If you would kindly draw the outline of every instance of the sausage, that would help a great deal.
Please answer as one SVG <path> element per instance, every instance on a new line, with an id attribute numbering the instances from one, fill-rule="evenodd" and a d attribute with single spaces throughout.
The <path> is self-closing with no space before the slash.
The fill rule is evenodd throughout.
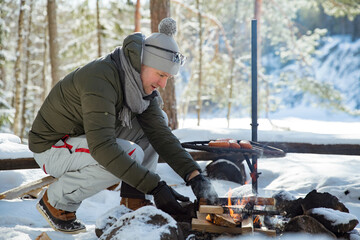
<path id="1" fill-rule="evenodd" d="M 240 144 L 241 148 L 248 149 L 252 149 L 252 146 L 250 142 L 246 140 L 243 140 L 239 141 L 239 146 Z"/>
<path id="2" fill-rule="evenodd" d="M 236 140 L 229 140 L 230 148 L 233 148 L 240 149 L 241 147 L 237 142 Z"/>
<path id="3" fill-rule="evenodd" d="M 230 143 L 227 141 L 221 141 L 215 140 L 217 141 L 210 141 L 208 145 L 212 147 L 227 148 L 231 147 L 230 146 Z"/>

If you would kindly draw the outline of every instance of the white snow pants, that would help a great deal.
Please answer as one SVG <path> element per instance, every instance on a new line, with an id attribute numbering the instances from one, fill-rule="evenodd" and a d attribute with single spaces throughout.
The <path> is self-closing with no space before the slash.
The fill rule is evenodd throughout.
<path id="1" fill-rule="evenodd" d="M 59 179 L 50 185 L 47 191 L 49 202 L 55 208 L 73 212 L 77 210 L 83 200 L 121 181 L 121 180 L 109 172 L 94 159 L 88 152 L 88 145 L 85 135 L 77 137 L 70 137 L 65 140 L 68 145 L 71 145 L 71 153 L 62 140 L 56 143 L 52 148 L 41 153 L 34 153 L 34 157 L 39 166 L 48 174 Z M 135 117 L 132 121 L 132 129 L 124 128 L 116 129 L 117 142 L 126 153 L 131 154 L 131 158 L 135 160 L 140 164 L 151 171 L 155 171 L 158 159 L 158 155 L 150 144 L 139 124 Z M 167 121 L 166 113 L 164 113 Z"/>

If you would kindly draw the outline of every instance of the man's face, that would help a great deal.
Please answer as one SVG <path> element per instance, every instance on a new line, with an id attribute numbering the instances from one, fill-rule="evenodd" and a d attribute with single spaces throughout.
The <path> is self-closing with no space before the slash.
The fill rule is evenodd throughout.
<path id="1" fill-rule="evenodd" d="M 158 87 L 165 88 L 167 81 L 170 76 L 171 75 L 167 73 L 151 67 L 142 64 L 141 69 L 141 78 L 143 87 L 146 94 L 151 94 L 154 90 L 158 88 Z"/>

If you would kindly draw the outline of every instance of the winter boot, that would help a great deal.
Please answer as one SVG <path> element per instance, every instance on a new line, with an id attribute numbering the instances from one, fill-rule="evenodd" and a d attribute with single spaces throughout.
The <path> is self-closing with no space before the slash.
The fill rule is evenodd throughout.
<path id="1" fill-rule="evenodd" d="M 130 209 L 135 211 L 136 210 L 144 206 L 146 206 L 153 205 L 151 201 L 146 199 L 132 198 L 128 198 L 122 197 L 120 204 L 121 205 L 123 205 Z"/>
<path id="2" fill-rule="evenodd" d="M 71 234 L 76 234 L 82 232 L 86 232 L 86 228 L 84 224 L 83 224 L 78 220 L 76 218 L 75 212 L 70 212 L 62 210 L 59 210 L 50 205 L 48 201 L 47 190 L 41 200 L 37 203 L 36 208 L 45 219 L 55 231 L 58 231 Z"/>

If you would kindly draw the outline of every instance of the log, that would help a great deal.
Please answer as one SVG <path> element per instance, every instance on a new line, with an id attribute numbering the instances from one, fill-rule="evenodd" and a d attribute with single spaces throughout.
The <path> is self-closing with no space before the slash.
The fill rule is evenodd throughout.
<path id="1" fill-rule="evenodd" d="M 22 196 L 26 194 L 31 191 L 33 191 L 37 189 L 42 188 L 56 181 L 57 179 L 51 176 L 48 176 L 43 178 L 29 183 L 9 190 L 2 193 L 0 193 L 0 199 L 14 199 Z"/>
<path id="2" fill-rule="evenodd" d="M 347 155 L 360 155 L 360 144 L 313 144 L 309 143 L 277 142 L 266 142 L 262 141 L 264 142 L 258 142 L 261 144 L 268 145 L 277 148 L 282 149 L 284 152 L 289 153 L 309 153 L 324 154 Z"/>
<path id="3" fill-rule="evenodd" d="M 200 205 L 199 207 L 199 211 L 200 213 L 217 214 L 223 214 L 224 212 L 224 210 L 222 206 L 208 205 Z"/>
<path id="4" fill-rule="evenodd" d="M 7 170 L 26 169 L 34 169 L 39 168 L 39 166 L 34 159 L 35 158 L 19 158 L 15 159 L 0 159 L 0 170 Z"/>
<path id="5" fill-rule="evenodd" d="M 51 239 L 47 234 L 46 232 L 42 232 L 35 240 L 51 240 Z"/>
<path id="6" fill-rule="evenodd" d="M 270 237 L 276 237 L 276 230 L 263 229 L 259 228 L 254 228 L 254 232 L 257 232 L 265 234 Z"/>
<path id="7" fill-rule="evenodd" d="M 222 233 L 239 234 L 252 232 L 252 227 L 236 227 L 230 228 L 228 227 L 218 226 L 209 222 L 205 220 L 202 220 L 194 218 L 192 220 L 192 230 L 194 230 L 202 232 L 217 233 L 221 234 Z"/>
<path id="8" fill-rule="evenodd" d="M 244 206 L 220 206 L 206 205 L 202 205 L 200 206 L 199 207 L 199 211 L 200 213 L 219 214 L 229 213 L 229 208 L 230 208 L 237 214 L 244 214 L 242 213 L 253 215 L 283 215 L 285 214 L 276 210 L 263 210 L 249 209 L 245 209 Z"/>
<path id="9" fill-rule="evenodd" d="M 270 198 L 253 196 L 249 196 L 247 197 L 232 197 L 231 200 L 231 204 L 234 205 L 238 204 L 238 202 L 239 200 L 241 204 L 244 205 L 249 202 L 253 203 L 255 205 L 267 205 L 274 206 L 276 202 L 274 198 Z M 218 204 L 223 205 L 227 205 L 228 203 L 228 198 L 218 198 Z"/>
<path id="10" fill-rule="evenodd" d="M 228 227 L 232 228 L 237 226 L 238 225 L 233 219 L 233 218 L 228 215 L 214 214 L 208 214 L 208 215 L 210 219 L 205 219 L 208 220 L 210 222 L 215 224 L 216 225 L 221 226 Z"/>

